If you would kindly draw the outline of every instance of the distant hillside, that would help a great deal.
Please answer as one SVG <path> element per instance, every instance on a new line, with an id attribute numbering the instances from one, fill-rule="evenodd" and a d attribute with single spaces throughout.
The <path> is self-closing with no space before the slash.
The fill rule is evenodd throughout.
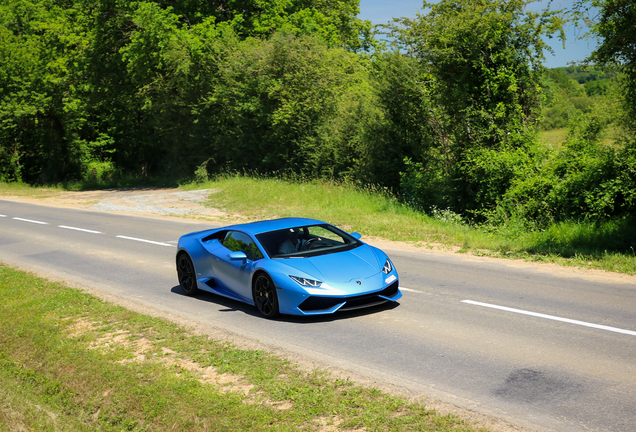
<path id="1" fill-rule="evenodd" d="M 541 130 L 552 130 L 566 127 L 570 119 L 582 114 L 591 112 L 594 105 L 607 95 L 610 88 L 614 82 L 615 74 L 592 66 L 572 66 L 568 67 L 553 68 L 546 71 L 542 79 L 543 93 L 544 98 L 542 106 L 542 113 L 539 123 Z"/>
<path id="2" fill-rule="evenodd" d="M 614 74 L 594 66 L 570 66 L 566 67 L 554 68 L 550 70 L 564 73 L 568 75 L 568 77 L 576 81 L 580 84 L 585 84 L 589 82 L 613 78 Z"/>

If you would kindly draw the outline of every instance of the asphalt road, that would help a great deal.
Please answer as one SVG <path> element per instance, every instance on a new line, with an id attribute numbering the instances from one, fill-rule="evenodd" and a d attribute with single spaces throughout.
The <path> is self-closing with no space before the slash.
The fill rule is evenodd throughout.
<path id="1" fill-rule="evenodd" d="M 507 262 L 409 250 L 386 249 L 399 272 L 404 295 L 399 304 L 321 318 L 286 318 L 272 321 L 261 318 L 253 307 L 207 294 L 192 298 L 183 296 L 177 284 L 174 260 L 178 236 L 213 225 L 38 206 L 0 200 L 0 260 L 89 287 L 205 326 L 215 327 L 330 365 L 466 408 L 494 416 L 529 429 L 563 431 L 636 431 L 636 285 L 632 279 L 596 278 L 569 272 L 548 271 L 541 267 L 517 266 Z"/>

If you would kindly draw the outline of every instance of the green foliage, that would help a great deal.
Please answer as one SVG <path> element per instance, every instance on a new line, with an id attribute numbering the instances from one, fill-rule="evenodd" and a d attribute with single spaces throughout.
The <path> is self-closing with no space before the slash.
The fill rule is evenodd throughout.
<path id="1" fill-rule="evenodd" d="M 153 3 L 139 9 L 133 19 L 139 28 L 123 52 L 128 68 L 142 86 L 138 96 L 144 100 L 143 108 L 152 120 L 155 137 L 162 145 L 166 161 L 163 165 L 188 173 L 203 160 L 211 160 L 208 166 L 211 170 L 247 169 L 265 172 L 284 170 L 328 176 L 345 175 L 351 168 L 357 145 L 362 141 L 357 130 L 357 121 L 373 108 L 364 65 L 357 56 L 341 48 L 331 48 L 318 37 L 276 32 L 269 40 L 249 39 L 241 42 L 234 28 L 228 25 L 215 26 L 211 19 L 189 28 L 179 28 L 177 16 L 167 11 L 160 13 Z"/>
<path id="2" fill-rule="evenodd" d="M 433 204 L 463 212 L 493 206 L 498 195 L 505 191 L 512 175 L 507 167 L 507 152 L 522 149 L 531 138 L 539 104 L 539 81 L 544 49 L 549 49 L 542 39 L 543 35 L 563 34 L 558 13 L 546 11 L 539 13 L 525 11 L 526 1 L 444 1 L 434 4 L 425 3 L 426 14 L 418 14 L 415 19 L 397 19 L 392 33 L 409 53 L 419 61 L 419 91 L 429 100 L 425 115 L 418 118 L 426 134 L 419 134 L 431 143 L 414 160 L 407 159 L 407 169 L 401 180 L 405 194 L 427 205 Z M 495 166 L 504 170 L 490 169 Z"/>
<path id="3" fill-rule="evenodd" d="M 596 105 L 604 103 L 607 98 L 612 97 L 615 90 L 615 80 L 610 80 L 610 74 L 598 70 L 594 68 L 586 68 L 580 67 L 555 68 L 545 71 L 541 79 L 541 83 L 543 99 L 541 115 L 539 125 L 542 130 L 549 130 L 567 127 L 569 122 L 583 114 L 590 114 Z"/>
<path id="4" fill-rule="evenodd" d="M 397 190 L 401 181 L 401 174 L 406 168 L 404 160 L 420 160 L 428 153 L 434 151 L 435 134 L 446 132 L 438 130 L 443 127 L 437 120 L 434 106 L 426 88 L 422 87 L 420 82 L 425 79 L 415 58 L 396 52 L 377 54 L 371 66 L 371 83 L 375 96 L 374 102 L 378 108 L 376 113 L 360 119 L 364 122 L 364 146 L 360 155 L 360 162 L 357 167 L 356 177 L 369 184 L 379 184 Z"/>
<path id="5" fill-rule="evenodd" d="M 209 162 L 209 160 L 207 160 L 204 162 L 196 169 L 194 174 L 195 176 L 194 180 L 198 183 L 203 183 L 209 181 L 209 174 L 207 169 L 207 165 Z"/>
<path id="6" fill-rule="evenodd" d="M 54 0 L 12 1 L 0 2 L 0 51 L 3 61 L 0 67 L 0 179 L 44 183 L 74 180 L 93 175 L 98 167 L 112 173 L 135 173 L 145 178 L 151 173 L 186 175 L 204 160 L 216 157 L 217 131 L 211 125 L 223 127 L 224 116 L 213 94 L 219 85 L 237 84 L 237 88 L 224 90 L 237 94 L 244 85 L 221 73 L 220 63 L 234 69 L 243 61 L 252 61 L 262 42 L 264 51 L 269 51 L 278 33 L 300 40 L 311 41 L 304 48 L 312 54 L 343 57 L 342 53 L 370 49 L 374 44 L 370 23 L 357 20 L 358 0 L 311 2 L 284 0 L 270 2 L 234 0 L 226 4 L 196 1 L 172 2 L 77 1 L 63 2 Z M 345 98 L 338 110 L 327 110 L 322 123 L 312 123 L 310 135 L 320 126 L 327 135 L 327 122 L 341 123 L 337 115 L 356 110 L 357 95 Z M 328 71 L 323 67 L 320 73 L 338 77 L 341 71 Z M 297 139 L 284 131 L 279 139 Z M 349 139 L 335 145 L 336 137 L 332 146 L 349 146 Z M 314 75 L 306 74 L 301 78 L 314 79 Z M 301 97 L 317 97 L 306 92 Z M 289 56 L 298 62 L 301 56 Z M 329 78 L 321 78 L 328 87 Z M 279 78 L 267 77 L 272 82 Z"/>
<path id="7" fill-rule="evenodd" d="M 187 0 L 178 2 L 172 1 L 157 1 L 156 4 L 162 9 L 170 9 L 178 16 L 181 22 L 195 25 L 210 19 L 217 23 L 230 23 L 242 40 L 247 38 L 268 39 L 278 30 L 298 36 L 311 34 L 320 37 L 323 42 L 327 42 L 332 46 L 341 46 L 354 51 L 366 50 L 376 45 L 372 35 L 372 24 L 368 21 L 362 21 L 357 18 L 359 11 L 359 0 L 316 0 L 309 2 L 302 0 L 243 0 L 215 1 Z"/>
<path id="8" fill-rule="evenodd" d="M 247 41 L 224 63 L 218 84 L 208 96 L 206 109 L 215 111 L 215 123 L 209 125 L 214 134 L 214 152 L 217 163 L 233 169 L 249 168 L 262 172 L 286 170 L 313 175 L 337 176 L 350 168 L 355 149 L 360 140 L 356 135 L 355 121 L 363 115 L 370 97 L 365 70 L 355 55 L 338 48 L 330 49 L 312 37 L 298 37 L 288 34 L 278 34 L 265 42 Z"/>
<path id="9" fill-rule="evenodd" d="M 442 1 L 435 4 L 424 3 L 429 12 L 414 19 L 400 19 L 401 28 L 394 28 L 394 33 L 409 51 L 420 60 L 426 73 L 431 75 L 426 85 L 452 121 L 452 133 L 459 148 L 468 146 L 493 148 L 507 140 L 508 133 L 520 133 L 533 119 L 534 111 L 538 106 L 537 88 L 539 76 L 535 71 L 541 70 L 544 49 L 549 49 L 541 36 L 562 32 L 560 19 L 557 14 L 550 12 L 535 13 L 524 11 L 525 1 Z"/>
<path id="10" fill-rule="evenodd" d="M 612 81 L 608 79 L 596 81 L 589 81 L 584 84 L 585 90 L 588 96 L 603 96 L 609 93 L 610 88 L 612 84 Z"/>
<path id="11" fill-rule="evenodd" d="M 88 87 L 81 79 L 87 48 L 86 18 L 75 9 L 58 7 L 53 1 L 27 1 L 13 2 L 5 1 L 0 4 L 0 50 L 3 59 L 0 64 L 0 159 L 4 162 L 0 171 L 0 179 L 32 182 L 52 177 L 58 180 L 80 176 L 82 140 L 79 133 L 86 125 L 84 96 Z"/>
<path id="12" fill-rule="evenodd" d="M 580 84 L 584 84 L 592 82 L 608 80 L 613 78 L 614 74 L 607 70 L 596 66 L 568 66 L 566 67 L 560 67 L 551 69 L 554 73 L 567 76 L 569 78 L 576 81 Z"/>
<path id="13" fill-rule="evenodd" d="M 614 68 L 623 73 L 621 84 L 623 96 L 624 108 L 626 113 L 625 120 L 632 133 L 636 130 L 636 4 L 629 0 L 576 0 L 572 8 L 575 17 L 591 26 L 591 33 L 599 38 L 599 44 L 586 61 L 607 67 Z"/>
<path id="14" fill-rule="evenodd" d="M 432 160 L 427 163 L 419 162 L 415 162 L 409 158 L 405 158 L 404 163 L 404 171 L 400 173 L 401 177 L 400 182 L 400 191 L 401 199 L 413 207 L 421 211 L 427 211 L 434 207 L 446 207 L 452 200 L 453 190 L 448 178 L 443 175 L 444 171 L 441 167 L 433 165 Z"/>
<path id="15" fill-rule="evenodd" d="M 520 219 L 526 221 L 528 227 L 544 228 L 552 223 L 573 220 L 601 221 L 613 218 L 623 218 L 634 214 L 636 210 L 636 146 L 633 141 L 625 144 L 623 148 L 617 149 L 605 145 L 599 140 L 603 129 L 606 125 L 598 117 L 590 116 L 575 123 L 564 146 L 556 151 L 548 151 L 539 144 L 535 147 L 531 165 L 526 170 L 515 177 L 507 191 L 503 193 L 496 209 L 489 213 L 490 222 L 495 225 L 502 225 L 512 218 Z"/>

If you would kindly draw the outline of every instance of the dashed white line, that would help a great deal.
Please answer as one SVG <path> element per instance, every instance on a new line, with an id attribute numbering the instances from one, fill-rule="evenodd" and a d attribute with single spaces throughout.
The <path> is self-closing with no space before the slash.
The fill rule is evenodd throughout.
<path id="1" fill-rule="evenodd" d="M 117 238 L 119 238 L 136 241 L 148 243 L 162 246 L 175 247 L 177 247 L 175 245 L 162 242 L 158 242 L 142 239 L 124 236 L 119 236 L 118 234 Z"/>
<path id="2" fill-rule="evenodd" d="M 176 247 L 176 242 L 159 242 L 143 239 L 125 236 L 118 235 L 117 238 L 147 243 L 157 245 L 171 247 Z M 66 229 L 74 230 L 88 233 L 97 234 L 103 234 L 99 231 L 93 230 L 63 225 L 60 225 L 59 228 Z M 50 224 L 46 222 L 14 217 L 13 219 L 15 220 L 38 224 L 46 225 Z M 0 215 L 0 217 L 8 217 L 5 215 Z"/>
<path id="3" fill-rule="evenodd" d="M 538 313 L 496 305 L 468 300 L 463 300 L 462 303 L 464 303 L 481 306 L 505 311 L 547 319 L 573 324 L 620 333 L 629 335 L 636 336 L 636 331 L 627 330 L 608 326 L 589 323 L 581 321 L 564 318 Z"/>
<path id="4" fill-rule="evenodd" d="M 28 219 L 19 218 L 17 217 L 12 218 L 15 220 L 21 221 L 38 224 L 47 225 L 49 224 L 46 222 L 32 220 Z"/>
<path id="5" fill-rule="evenodd" d="M 101 234 L 101 232 L 87 229 L 80 228 L 68 226 L 60 225 L 59 228 L 74 230 L 84 232 L 96 234 Z"/>

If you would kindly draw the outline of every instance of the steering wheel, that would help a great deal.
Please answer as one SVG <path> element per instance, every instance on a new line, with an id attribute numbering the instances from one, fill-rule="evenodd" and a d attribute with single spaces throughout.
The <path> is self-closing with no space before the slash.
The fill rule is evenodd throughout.
<path id="1" fill-rule="evenodd" d="M 303 251 L 310 250 L 313 246 L 313 244 L 320 239 L 316 237 L 308 239 L 303 245 L 302 248 Z"/>

